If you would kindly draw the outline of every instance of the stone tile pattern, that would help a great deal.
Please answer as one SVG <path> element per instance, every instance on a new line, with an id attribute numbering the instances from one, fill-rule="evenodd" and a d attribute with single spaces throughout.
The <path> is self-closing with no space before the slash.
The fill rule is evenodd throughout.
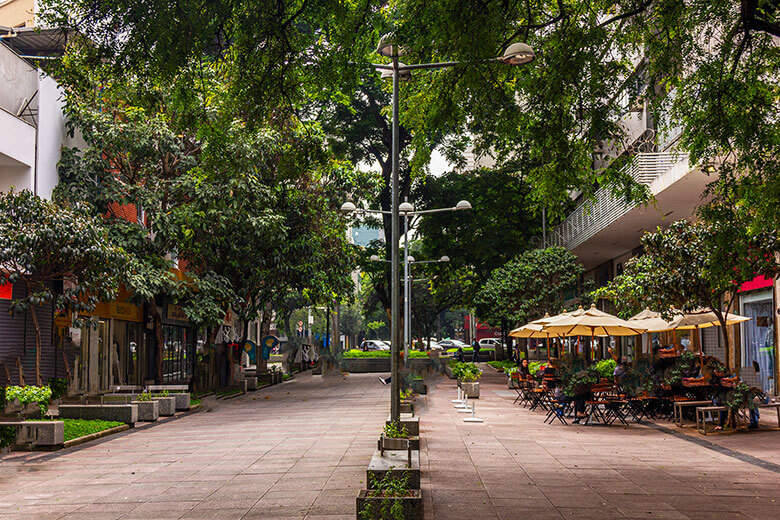
<path id="1" fill-rule="evenodd" d="M 10 453 L 0 458 L 0 520 L 13 519 L 45 520 L 52 519 L 106 520 L 157 519 L 287 519 L 332 520 L 355 519 L 355 497 L 365 485 L 365 472 L 389 408 L 389 390 L 373 374 L 323 377 L 303 374 L 290 382 L 220 403 L 212 409 L 149 428 L 132 430 L 106 439 L 54 453 Z"/>
<path id="2" fill-rule="evenodd" d="M 429 386 L 426 407 L 421 420 L 421 462 L 426 518 L 440 520 L 469 518 L 474 519 L 647 518 L 709 520 L 726 519 L 731 520 L 780 518 L 780 475 L 691 442 L 685 436 L 671 435 L 647 426 L 631 424 L 630 428 L 552 424 L 543 424 L 543 412 L 531 412 L 513 403 L 507 392 L 505 377 L 484 366 L 481 393 L 476 410 L 483 424 L 465 423 L 449 401 L 457 396 L 455 382 L 443 377 Z M 727 444 L 730 448 L 761 458 L 777 459 L 780 431 L 708 437 Z"/>

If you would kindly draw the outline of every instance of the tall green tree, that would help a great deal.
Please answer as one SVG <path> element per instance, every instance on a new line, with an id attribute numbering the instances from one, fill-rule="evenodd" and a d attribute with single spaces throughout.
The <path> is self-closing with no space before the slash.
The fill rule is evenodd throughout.
<path id="1" fill-rule="evenodd" d="M 710 308 L 720 321 L 726 352 L 725 365 L 739 367 L 738 358 L 732 360 L 730 356 L 730 343 L 726 326 L 726 316 L 733 308 L 739 287 L 759 274 L 777 275 L 778 266 L 771 242 L 769 246 L 758 237 L 749 235 L 736 221 L 711 219 L 693 222 L 677 221 L 666 229 L 644 235 L 642 241 L 648 261 L 629 263 L 629 274 L 645 281 L 647 294 L 659 304 L 659 309 L 670 317 L 672 307 L 686 313 L 701 307 Z"/>
<path id="2" fill-rule="evenodd" d="M 23 296 L 12 300 L 10 310 L 12 314 L 30 313 L 34 327 L 36 348 L 35 361 L 36 385 L 41 386 L 41 328 L 38 312 L 41 306 L 48 305 L 67 312 L 91 311 L 99 301 L 111 300 L 117 292 L 121 272 L 126 269 L 127 260 L 122 249 L 114 245 L 98 219 L 91 215 L 86 203 L 63 206 L 44 200 L 27 190 L 16 192 L 12 190 L 0 195 L 0 266 L 4 274 L 0 279 L 0 285 L 20 283 L 24 288 Z M 54 282 L 62 282 L 62 291 L 55 290 Z"/>

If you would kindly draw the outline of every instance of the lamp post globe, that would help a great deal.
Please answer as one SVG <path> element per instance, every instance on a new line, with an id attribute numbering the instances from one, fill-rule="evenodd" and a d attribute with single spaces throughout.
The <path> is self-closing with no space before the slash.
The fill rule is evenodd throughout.
<path id="1" fill-rule="evenodd" d="M 464 200 L 460 200 L 456 205 L 454 209 L 457 210 L 468 210 L 472 209 L 472 206 L 470 202 Z"/>
<path id="2" fill-rule="evenodd" d="M 450 257 L 446 255 L 443 255 L 439 260 L 439 262 L 448 262 L 450 261 Z"/>
<path id="3" fill-rule="evenodd" d="M 408 255 L 407 259 L 408 263 L 413 263 L 415 262 L 415 258 L 411 255 Z"/>
<path id="4" fill-rule="evenodd" d="M 507 47 L 501 59 L 506 65 L 519 65 L 529 63 L 535 59 L 535 54 L 532 48 L 528 45 L 524 43 L 515 43 Z"/>
<path id="5" fill-rule="evenodd" d="M 350 213 L 355 212 L 357 208 L 356 208 L 355 204 L 350 201 L 347 201 L 342 204 L 339 210 L 346 213 Z"/>
<path id="6" fill-rule="evenodd" d="M 395 36 L 393 33 L 389 33 L 382 36 L 379 41 L 377 47 L 376 52 L 380 55 L 387 57 L 396 57 L 404 55 L 404 49 L 397 45 Z"/>
<path id="7" fill-rule="evenodd" d="M 414 212 L 414 207 L 411 203 L 407 202 L 404 202 L 400 204 L 398 208 L 400 213 L 410 213 Z"/>
<path id="8" fill-rule="evenodd" d="M 380 260 L 379 256 L 377 255 L 371 255 L 369 260 L 375 262 Z"/>

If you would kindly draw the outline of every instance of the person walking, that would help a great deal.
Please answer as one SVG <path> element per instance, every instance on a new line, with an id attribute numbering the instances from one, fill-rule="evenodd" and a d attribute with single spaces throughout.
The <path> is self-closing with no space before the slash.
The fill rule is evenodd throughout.
<path id="1" fill-rule="evenodd" d="M 481 348 L 478 341 L 475 339 L 472 344 L 473 356 L 472 362 L 477 363 L 481 361 L 479 353 Z"/>

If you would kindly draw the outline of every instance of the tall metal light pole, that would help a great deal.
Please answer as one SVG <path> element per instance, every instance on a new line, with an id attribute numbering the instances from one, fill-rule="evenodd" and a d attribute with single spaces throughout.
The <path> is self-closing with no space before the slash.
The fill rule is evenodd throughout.
<path id="1" fill-rule="evenodd" d="M 398 421 L 400 417 L 399 345 L 401 340 L 398 320 L 400 316 L 399 279 L 399 195 L 398 191 L 399 179 L 398 171 L 399 155 L 399 82 L 401 75 L 408 76 L 412 70 L 423 69 L 437 69 L 461 65 L 465 62 L 444 62 L 408 65 L 400 64 L 399 59 L 403 52 L 397 43 L 393 34 L 386 34 L 380 40 L 376 51 L 379 55 L 391 58 L 392 64 L 373 64 L 374 68 L 392 73 L 392 140 L 391 151 L 392 157 L 391 200 L 391 292 L 391 421 Z M 534 58 L 534 51 L 526 43 L 514 43 L 509 46 L 501 57 L 482 60 L 476 60 L 470 63 L 481 63 L 498 62 L 510 65 L 519 65 L 531 62 Z"/>

